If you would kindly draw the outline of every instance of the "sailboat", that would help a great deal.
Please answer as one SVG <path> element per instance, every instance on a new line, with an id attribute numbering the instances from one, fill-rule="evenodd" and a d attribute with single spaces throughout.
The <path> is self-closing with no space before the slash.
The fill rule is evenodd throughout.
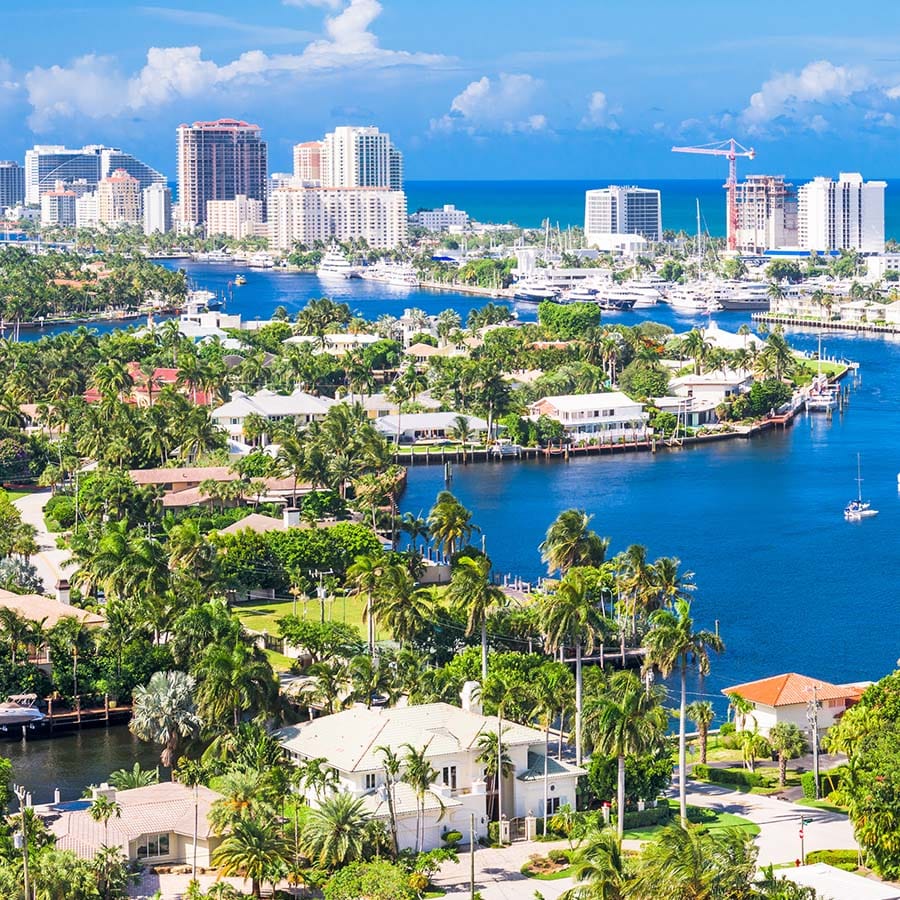
<path id="1" fill-rule="evenodd" d="M 857 477 L 858 491 L 857 498 L 850 501 L 844 509 L 844 516 L 847 521 L 859 521 L 864 518 L 874 516 L 878 514 L 878 510 L 872 509 L 870 502 L 863 500 L 861 494 L 861 486 L 862 480 L 860 466 L 860 455 L 857 453 L 857 463 L 858 473 Z"/>

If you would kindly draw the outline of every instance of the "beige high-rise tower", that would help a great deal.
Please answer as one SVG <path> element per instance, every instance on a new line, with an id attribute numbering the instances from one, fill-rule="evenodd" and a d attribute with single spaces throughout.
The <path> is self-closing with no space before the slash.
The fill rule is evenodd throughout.
<path id="1" fill-rule="evenodd" d="M 100 180 L 97 187 L 97 198 L 98 218 L 101 223 L 115 225 L 140 223 L 142 218 L 142 194 L 139 180 L 122 169 L 118 169 L 109 176 Z"/>

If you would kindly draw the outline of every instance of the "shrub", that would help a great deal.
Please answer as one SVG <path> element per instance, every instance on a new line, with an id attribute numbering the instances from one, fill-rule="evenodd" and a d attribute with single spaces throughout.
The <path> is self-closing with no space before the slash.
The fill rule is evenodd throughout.
<path id="1" fill-rule="evenodd" d="M 558 864 L 563 863 L 568 863 L 569 859 L 569 855 L 566 850 L 558 849 L 552 849 L 547 854 L 548 858 L 553 862 Z"/>
<path id="2" fill-rule="evenodd" d="M 688 807 L 687 812 L 687 818 L 690 823 L 697 824 L 707 824 L 716 820 L 717 816 L 716 812 L 712 809 L 701 807 Z"/>
<path id="3" fill-rule="evenodd" d="M 49 526 L 51 521 L 59 525 L 61 531 L 70 528 L 74 525 L 75 519 L 75 507 L 74 498 L 70 496 L 61 494 L 57 494 L 49 499 L 45 507 L 44 514 Z"/>
<path id="4" fill-rule="evenodd" d="M 719 730 L 720 737 L 726 737 L 735 733 L 737 728 L 733 722 L 727 722 L 723 723 Z"/>
<path id="5" fill-rule="evenodd" d="M 712 783 L 741 786 L 747 788 L 771 786 L 772 779 L 757 773 L 752 773 L 741 769 L 727 768 L 715 768 L 705 765 L 696 764 L 691 771 L 694 778 Z"/>
<path id="6" fill-rule="evenodd" d="M 461 841 L 463 836 L 461 832 L 457 830 L 445 832 L 442 836 L 442 841 L 449 847 L 456 847 Z"/>
<path id="7" fill-rule="evenodd" d="M 820 772 L 819 777 L 819 796 L 823 797 L 832 793 L 840 790 L 842 770 L 840 767 L 836 769 Z M 816 796 L 815 785 L 815 775 L 811 772 L 806 772 L 801 775 L 801 783 L 804 798 L 813 800 Z"/>
<path id="8" fill-rule="evenodd" d="M 859 858 L 856 850 L 821 850 L 808 853 L 806 857 L 807 864 L 824 863 L 849 872 L 856 871 L 859 867 Z"/>
<path id="9" fill-rule="evenodd" d="M 488 843 L 491 845 L 498 845 L 500 840 L 499 833 L 499 823 L 495 822 L 490 822 L 488 825 Z"/>
<path id="10" fill-rule="evenodd" d="M 671 816 L 671 812 L 668 803 L 664 802 L 654 808 L 648 808 L 642 811 L 626 811 L 624 817 L 624 829 L 640 829 L 668 823 Z"/>
<path id="11" fill-rule="evenodd" d="M 813 772 L 806 772 L 801 775 L 801 785 L 804 798 L 809 799 L 813 799 L 816 797 L 815 776 Z"/>

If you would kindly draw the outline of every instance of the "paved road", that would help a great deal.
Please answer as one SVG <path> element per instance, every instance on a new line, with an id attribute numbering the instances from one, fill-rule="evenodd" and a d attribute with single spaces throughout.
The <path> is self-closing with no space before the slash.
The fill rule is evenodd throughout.
<path id="1" fill-rule="evenodd" d="M 43 508 L 52 495 L 49 489 L 28 494 L 14 501 L 23 521 L 34 526 L 38 530 L 35 538 L 40 550 L 30 559 L 44 585 L 44 592 L 52 596 L 55 592 L 55 586 L 61 575 L 71 576 L 71 571 L 65 572 L 70 559 L 69 551 L 57 549 L 55 536 L 47 532 L 43 516 Z"/>

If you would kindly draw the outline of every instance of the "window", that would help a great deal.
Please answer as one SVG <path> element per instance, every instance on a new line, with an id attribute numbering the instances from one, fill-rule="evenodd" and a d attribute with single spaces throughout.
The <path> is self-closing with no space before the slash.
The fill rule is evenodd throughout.
<path id="1" fill-rule="evenodd" d="M 457 790 L 457 766 L 447 766 L 442 769 L 442 776 L 444 785 L 448 787 L 452 790 Z"/>
<path id="2" fill-rule="evenodd" d="M 369 773 L 365 775 L 365 788 L 368 790 L 374 789 L 376 786 L 376 773 Z"/>
<path id="3" fill-rule="evenodd" d="M 137 855 L 138 859 L 169 856 L 169 833 L 160 834 L 146 835 L 141 837 L 138 842 Z"/>
<path id="4" fill-rule="evenodd" d="M 546 806 L 546 815 L 552 815 L 559 811 L 560 805 L 560 797 L 551 797 L 547 799 Z"/>

